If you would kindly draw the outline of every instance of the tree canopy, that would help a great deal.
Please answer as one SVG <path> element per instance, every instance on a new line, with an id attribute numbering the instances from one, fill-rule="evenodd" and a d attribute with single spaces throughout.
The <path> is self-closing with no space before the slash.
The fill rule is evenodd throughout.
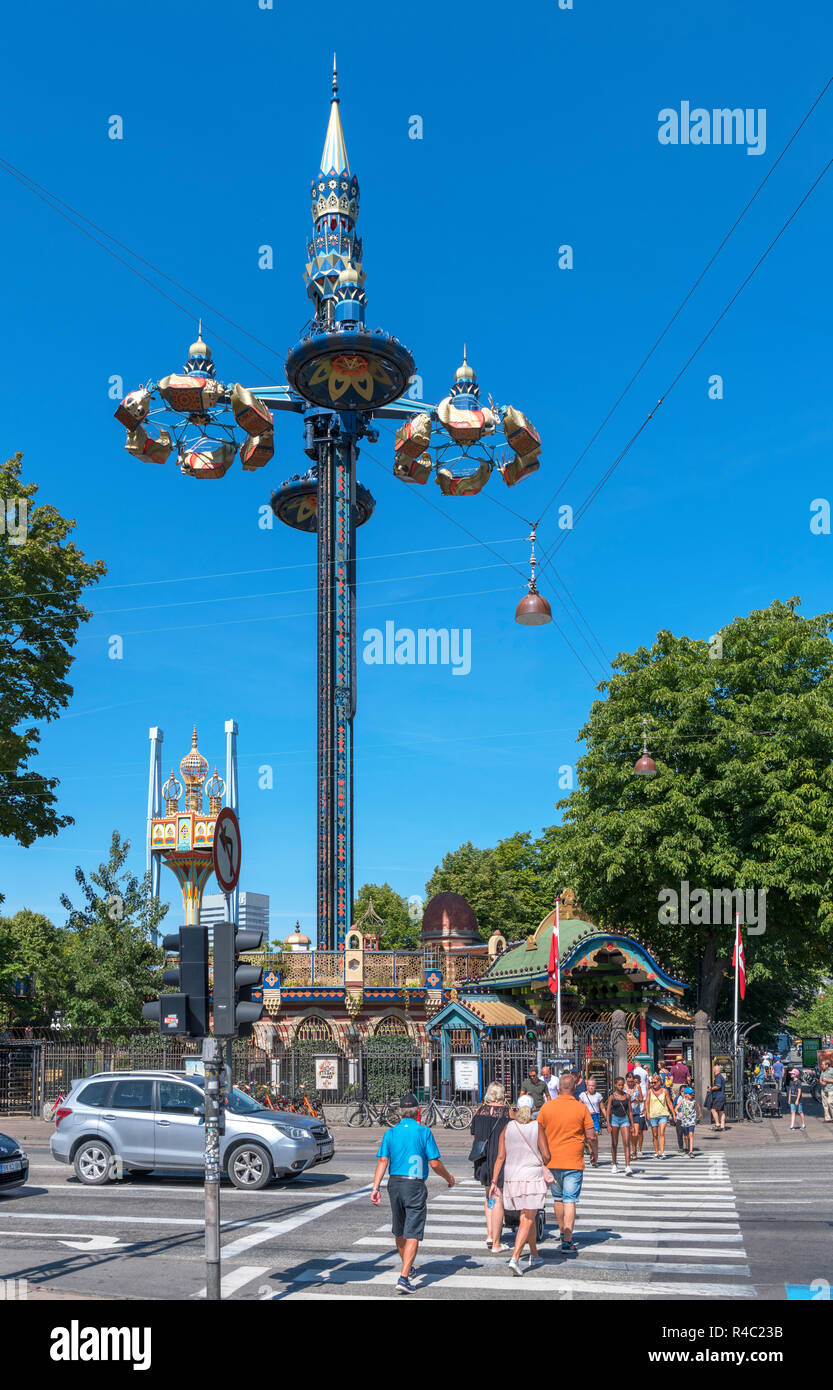
<path id="1" fill-rule="evenodd" d="M 35 721 L 53 721 L 68 704 L 73 692 L 67 680 L 79 626 L 92 615 L 79 601 L 83 590 L 107 571 L 102 561 L 90 563 L 68 538 L 76 526 L 51 505 L 33 505 L 39 487 L 21 480 L 22 455 L 18 453 L 0 467 L 0 504 L 4 509 L 4 524 L 0 529 L 0 836 L 12 837 L 26 847 L 42 836 L 53 835 L 72 822 L 72 816 L 57 813 L 57 780 L 31 768 L 41 738 Z"/>
<path id="2" fill-rule="evenodd" d="M 420 942 L 420 923 L 410 914 L 408 902 L 387 883 L 381 884 L 368 883 L 362 885 L 355 897 L 352 923 L 354 924 L 367 912 L 371 898 L 374 912 L 384 924 L 379 933 L 380 948 L 388 950 L 417 950 Z"/>
<path id="3" fill-rule="evenodd" d="M 158 972 L 163 955 L 152 939 L 168 909 L 151 896 L 149 873 L 140 880 L 124 868 L 131 845 L 114 830 L 108 859 L 87 876 L 79 866 L 74 875 L 84 900 L 82 907 L 75 909 L 67 895 L 60 896 L 63 907 L 68 911 L 66 952 L 69 990 L 64 1012 L 67 1025 L 97 1028 L 103 1038 L 118 1038 L 142 1026 L 141 1008 L 146 996 L 158 993 Z"/>
<path id="4" fill-rule="evenodd" d="M 746 1016 L 755 1017 L 757 989 L 771 997 L 774 981 L 784 1006 L 826 967 L 833 939 L 833 765 L 833 614 L 802 618 L 795 598 L 736 618 L 709 642 L 660 632 L 651 647 L 620 655 L 580 734 L 587 751 L 577 764 L 578 788 L 560 804 L 565 814 L 556 852 L 563 879 L 573 887 L 591 917 L 608 927 L 636 930 L 666 964 L 699 985 L 700 1006 L 714 1017 L 731 972 L 733 926 L 702 921 L 658 921 L 659 893 L 682 888 L 766 890 L 766 927 L 763 935 L 744 935 L 748 980 Z M 643 716 L 658 775 L 647 779 L 634 775 Z"/>
<path id="5" fill-rule="evenodd" d="M 530 832 L 518 832 L 498 842 L 494 848 L 479 849 L 469 841 L 445 855 L 426 884 L 426 898 L 448 891 L 461 894 L 469 901 L 476 915 L 481 937 L 486 939 L 497 929 L 514 939 L 529 935 L 552 908 L 557 885 L 557 868 L 554 861 L 553 846 L 558 834 L 558 827 L 551 827 L 536 841 Z"/>

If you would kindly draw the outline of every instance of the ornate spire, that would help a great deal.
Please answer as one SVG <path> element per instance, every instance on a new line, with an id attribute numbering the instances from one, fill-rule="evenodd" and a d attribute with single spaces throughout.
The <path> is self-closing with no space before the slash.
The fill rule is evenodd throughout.
<path id="1" fill-rule="evenodd" d="M 340 310 L 339 318 L 362 321 L 365 301 L 362 288 L 365 276 L 361 266 L 362 246 L 355 230 L 359 209 L 359 184 L 355 175 L 351 175 L 340 115 L 337 76 L 334 57 L 332 103 L 320 170 L 311 183 L 313 238 L 308 242 L 305 275 L 309 295 L 315 305 L 315 318 L 333 319 L 336 299 L 352 301 Z M 336 289 L 341 275 L 350 266 L 350 273 L 337 297 Z M 357 285 L 353 278 L 354 273 L 358 278 Z"/>
<path id="2" fill-rule="evenodd" d="M 336 64 L 336 57 L 334 53 L 333 67 L 331 111 L 321 161 L 320 170 L 324 175 L 350 173 L 345 140 L 340 118 Z"/>

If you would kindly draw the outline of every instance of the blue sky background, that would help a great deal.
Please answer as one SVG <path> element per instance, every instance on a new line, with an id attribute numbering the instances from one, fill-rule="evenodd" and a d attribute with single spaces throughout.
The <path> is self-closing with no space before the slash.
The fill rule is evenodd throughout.
<path id="1" fill-rule="evenodd" d="M 255 0 L 182 11 L 153 0 L 133 8 L 93 2 L 80 8 L 48 3 L 7 13 L 0 104 L 5 158 L 269 344 L 277 357 L 204 315 L 220 378 L 254 385 L 283 378 L 281 361 L 309 314 L 301 276 L 310 221 L 308 189 L 324 143 L 332 52 L 337 47 L 347 151 L 359 181 L 370 323 L 396 333 L 413 349 L 429 401 L 446 394 L 465 339 L 483 391 L 527 411 L 545 441 L 540 472 L 510 492 L 496 477 L 478 499 L 431 500 L 525 569 L 527 527 L 492 499 L 531 517 L 542 508 L 829 76 L 833 15 L 819 0 L 796 10 L 780 2 L 663 8 L 590 0 L 526 7 L 514 18 L 492 3 L 455 25 L 445 5 L 365 6 L 355 20 L 339 4 L 259 10 Z M 127 456 L 107 382 L 120 373 L 127 389 L 180 368 L 196 324 L 2 173 L 4 443 L 47 500 L 78 520 L 77 544 L 110 567 L 78 645 L 69 713 L 44 731 L 39 769 L 61 777 L 60 806 L 76 823 L 53 841 L 0 847 L 0 885 L 7 913 L 25 905 L 65 919 L 57 901 L 79 863 L 91 868 L 103 858 L 114 826 L 133 840 L 135 868 L 143 869 L 149 725 L 165 729 L 165 772 L 186 753 L 194 720 L 205 756 L 224 767 L 223 720 L 239 720 L 244 889 L 271 894 L 273 935 L 315 922 L 314 538 L 281 527 L 258 529 L 258 510 L 281 480 L 306 467 L 298 419 L 278 416 L 276 457 L 266 470 L 202 484 Z M 608 656 L 651 641 L 659 627 L 706 638 L 738 613 L 799 593 L 807 615 L 829 608 L 833 537 L 810 534 L 810 501 L 833 494 L 830 321 L 831 171 L 562 549 L 558 568 Z M 403 894 L 418 893 L 443 853 L 469 838 L 479 845 L 554 821 L 558 768 L 577 758 L 575 738 L 603 672 L 555 601 L 551 571 L 541 583 L 592 679 L 552 626 L 525 630 L 512 621 L 523 582 L 391 475 L 392 435 L 385 431 L 359 465 L 378 507 L 360 536 L 360 630 L 385 624 L 471 628 L 473 670 L 361 665 L 356 733 L 356 882 L 387 879 Z M 578 505 L 633 432 L 832 153 L 832 88 L 651 363 L 557 501 Z M 660 146 L 657 113 L 686 99 L 694 105 L 767 108 L 767 148 Z M 556 269 L 557 247 L 573 245 L 575 269 Z M 258 270 L 258 246 L 274 245 L 275 269 Z M 124 636 L 124 660 L 107 659 L 111 633 Z M 258 791 L 257 769 L 273 766 L 274 790 Z M 724 376 L 725 399 L 708 399 L 711 374 Z M 545 546 L 556 538 L 554 507 L 539 534 Z M 108 139 L 110 115 L 123 116 L 124 140 Z M 424 139 L 409 139 L 409 117 L 423 117 Z M 257 369 L 217 340 L 230 337 Z"/>

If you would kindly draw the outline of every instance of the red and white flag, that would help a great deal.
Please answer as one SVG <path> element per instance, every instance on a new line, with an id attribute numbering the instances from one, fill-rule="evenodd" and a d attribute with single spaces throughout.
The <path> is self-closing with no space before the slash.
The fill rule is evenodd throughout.
<path id="1" fill-rule="evenodd" d="M 739 916 L 736 912 L 736 932 L 733 959 L 733 965 L 737 973 L 738 988 L 741 1000 L 745 998 L 746 978 L 745 960 Z"/>
<path id="2" fill-rule="evenodd" d="M 554 995 L 558 995 L 560 991 L 560 960 L 559 937 L 559 899 L 556 897 L 555 918 L 552 933 L 548 966 L 548 988 Z"/>

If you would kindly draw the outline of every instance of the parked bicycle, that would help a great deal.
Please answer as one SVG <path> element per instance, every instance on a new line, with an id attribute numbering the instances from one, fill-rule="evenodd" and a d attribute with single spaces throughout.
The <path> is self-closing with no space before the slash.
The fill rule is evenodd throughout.
<path id="1" fill-rule="evenodd" d="M 748 1119 L 756 1123 L 762 1123 L 764 1116 L 760 1098 L 761 1085 L 753 1082 L 746 1086 L 745 1093 L 744 1109 Z"/>
<path id="2" fill-rule="evenodd" d="M 367 1099 L 363 1099 L 347 1110 L 345 1118 L 347 1125 L 351 1127 L 363 1127 L 372 1126 L 375 1121 L 384 1126 L 395 1126 L 400 1122 L 399 1102 L 386 1099 L 382 1104 L 372 1102 Z"/>
<path id="3" fill-rule="evenodd" d="M 433 1096 L 421 1106 L 420 1115 L 420 1122 L 432 1128 L 439 1120 L 445 1128 L 460 1130 L 470 1127 L 473 1119 L 473 1109 L 469 1106 L 459 1104 L 455 1101 L 441 1102 Z"/>

